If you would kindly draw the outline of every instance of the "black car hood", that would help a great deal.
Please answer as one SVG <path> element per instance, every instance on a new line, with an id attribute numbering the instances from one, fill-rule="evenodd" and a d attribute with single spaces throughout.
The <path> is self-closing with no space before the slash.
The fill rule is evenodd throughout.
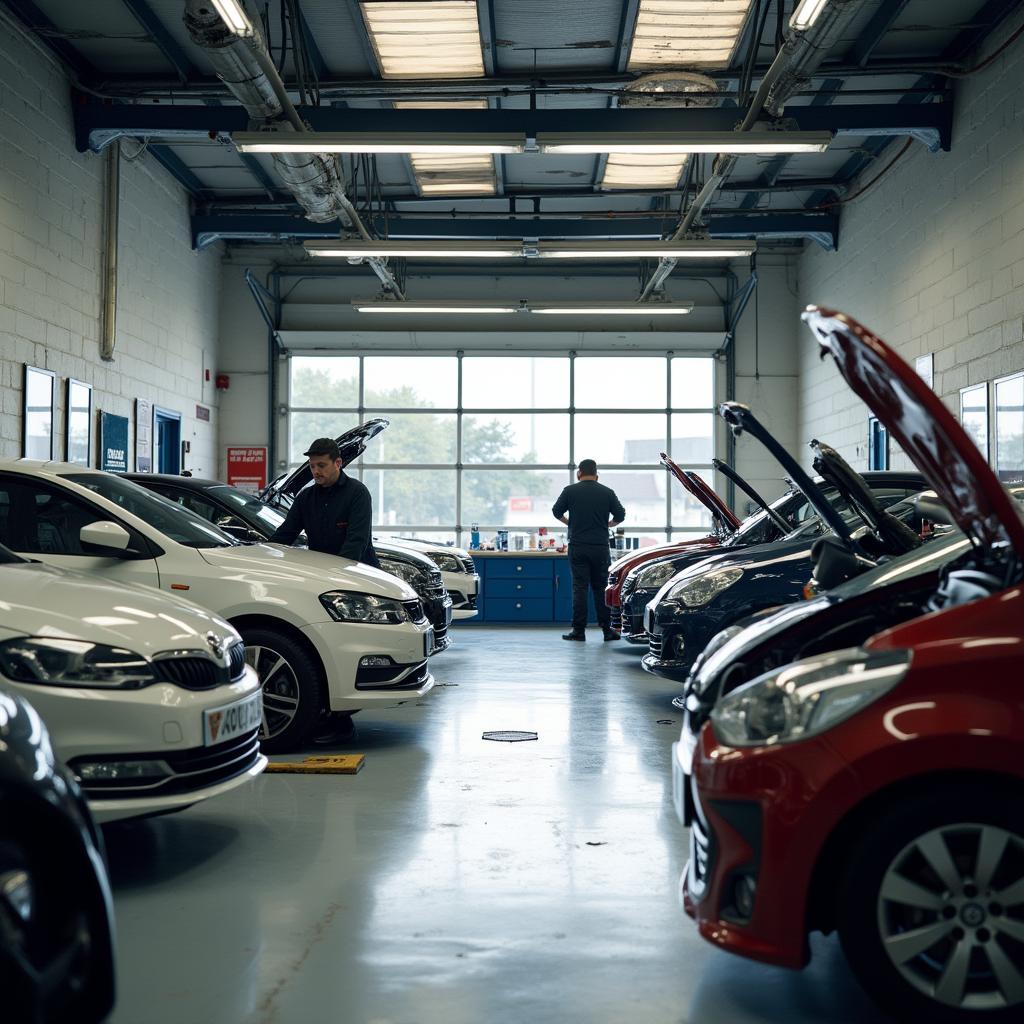
<path id="1" fill-rule="evenodd" d="M 379 434 L 391 424 L 387 418 L 375 418 L 349 430 L 336 438 L 344 468 L 365 452 L 368 442 Z M 290 474 L 279 476 L 259 496 L 263 501 L 272 504 L 275 498 L 281 495 L 287 495 L 292 497 L 310 483 L 312 476 L 308 463 L 303 463 Z"/>

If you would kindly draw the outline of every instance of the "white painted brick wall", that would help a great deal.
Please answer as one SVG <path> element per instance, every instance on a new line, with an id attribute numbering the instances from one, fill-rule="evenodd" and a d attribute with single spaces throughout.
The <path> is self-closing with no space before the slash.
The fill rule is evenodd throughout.
<path id="1" fill-rule="evenodd" d="M 23 363 L 54 370 L 59 376 L 55 452 L 64 457 L 65 378 L 74 377 L 94 385 L 94 409 L 130 417 L 130 444 L 134 452 L 134 398 L 142 398 L 182 413 L 182 438 L 193 446 L 184 464 L 198 473 L 216 472 L 217 397 L 212 384 L 203 384 L 203 366 L 216 367 L 221 252 L 191 252 L 187 195 L 150 153 L 129 160 L 139 147 L 126 141 L 122 154 L 117 349 L 112 363 L 100 360 L 104 156 L 75 152 L 68 82 L 63 73 L 4 18 L 0 20 L 0 389 L 0 458 L 21 456 Z M 212 408 L 211 422 L 195 420 L 197 402 Z M 98 464 L 98 426 L 94 421 L 92 465 Z"/>
<path id="2" fill-rule="evenodd" d="M 861 320 L 911 362 L 919 355 L 934 352 L 934 388 L 952 411 L 959 414 L 959 388 L 1024 369 L 1024 92 L 1024 46 L 1017 42 L 980 74 L 956 82 L 952 152 L 931 154 L 916 142 L 875 188 L 843 208 L 839 252 L 830 254 L 809 246 L 798 265 L 801 305 L 814 303 L 837 308 Z M 830 361 L 821 362 L 808 331 L 799 327 L 800 390 L 799 433 L 803 439 L 818 435 L 832 443 L 858 468 L 867 467 L 867 409 L 846 386 Z M 1021 21 L 1017 16 L 985 45 L 975 61 L 994 51 Z M 855 188 L 871 178 L 896 154 L 900 142 L 888 148 Z M 894 450 L 893 467 L 907 466 L 904 455 Z"/>

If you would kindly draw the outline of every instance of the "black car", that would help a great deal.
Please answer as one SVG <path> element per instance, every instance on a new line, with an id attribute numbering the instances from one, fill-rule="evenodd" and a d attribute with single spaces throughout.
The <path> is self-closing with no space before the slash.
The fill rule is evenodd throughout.
<path id="1" fill-rule="evenodd" d="M 26 700 L 0 688 L 0 1019 L 35 1024 L 96 1024 L 110 1014 L 115 993 L 112 904 L 100 838 L 81 792 L 71 773 L 55 761 L 46 727 Z"/>
<path id="2" fill-rule="evenodd" d="M 254 495 L 215 480 L 160 474 L 130 473 L 126 478 L 171 500 L 214 524 L 233 537 L 244 542 L 264 543 L 284 521 L 286 514 L 262 502 Z M 434 647 L 429 654 L 434 655 L 448 648 L 452 641 L 449 632 L 452 615 L 452 600 L 444 586 L 440 571 L 431 559 L 408 548 L 374 540 L 374 547 L 383 570 L 404 580 L 416 591 L 434 631 Z"/>
<path id="3" fill-rule="evenodd" d="M 926 488 L 920 473 L 889 474 L 886 488 L 875 494 L 875 481 L 870 484 L 848 466 L 834 449 L 814 441 L 814 469 L 838 493 L 839 501 L 831 500 L 774 440 L 746 407 L 728 402 L 720 410 L 734 430 L 745 430 L 762 441 L 784 466 L 819 516 L 778 543 L 728 551 L 693 561 L 664 584 L 644 613 L 649 649 L 642 662 L 648 671 L 683 681 L 695 661 L 715 634 L 757 611 L 802 599 L 813 572 L 812 548 L 830 531 L 852 558 L 866 566 L 904 553 L 920 545 L 922 524 L 915 505 L 906 501 L 889 513 L 884 506 Z"/>

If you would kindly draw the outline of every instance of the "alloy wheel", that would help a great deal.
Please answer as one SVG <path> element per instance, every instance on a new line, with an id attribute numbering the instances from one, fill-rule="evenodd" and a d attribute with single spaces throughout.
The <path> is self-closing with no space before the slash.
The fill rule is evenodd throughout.
<path id="1" fill-rule="evenodd" d="M 946 1006 L 965 1011 L 992 1011 L 1024 1004 L 1024 837 L 992 824 L 958 823 L 935 828 L 916 837 L 897 854 L 883 875 L 877 903 L 877 921 L 883 950 L 904 980 L 927 997 Z"/>
<path id="2" fill-rule="evenodd" d="M 268 646 L 246 646 L 246 662 L 255 669 L 261 684 L 263 697 L 262 720 L 259 737 L 263 741 L 281 734 L 291 723 L 297 714 L 301 698 L 298 677 L 291 663 L 282 655 Z"/>

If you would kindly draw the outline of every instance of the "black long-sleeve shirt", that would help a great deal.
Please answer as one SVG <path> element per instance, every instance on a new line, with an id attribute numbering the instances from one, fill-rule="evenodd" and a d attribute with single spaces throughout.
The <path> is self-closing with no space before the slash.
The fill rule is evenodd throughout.
<path id="1" fill-rule="evenodd" d="M 568 539 L 570 544 L 599 544 L 607 546 L 609 520 L 624 521 L 626 512 L 614 491 L 594 480 L 583 480 L 564 488 L 552 508 L 552 514 L 559 520 L 565 513 L 569 513 Z"/>
<path id="2" fill-rule="evenodd" d="M 309 549 L 336 555 L 380 567 L 371 541 L 372 509 L 370 493 L 362 482 L 343 473 L 332 487 L 322 487 L 316 484 L 305 488 L 297 495 L 283 523 L 269 539 L 290 546 L 304 529 Z"/>

